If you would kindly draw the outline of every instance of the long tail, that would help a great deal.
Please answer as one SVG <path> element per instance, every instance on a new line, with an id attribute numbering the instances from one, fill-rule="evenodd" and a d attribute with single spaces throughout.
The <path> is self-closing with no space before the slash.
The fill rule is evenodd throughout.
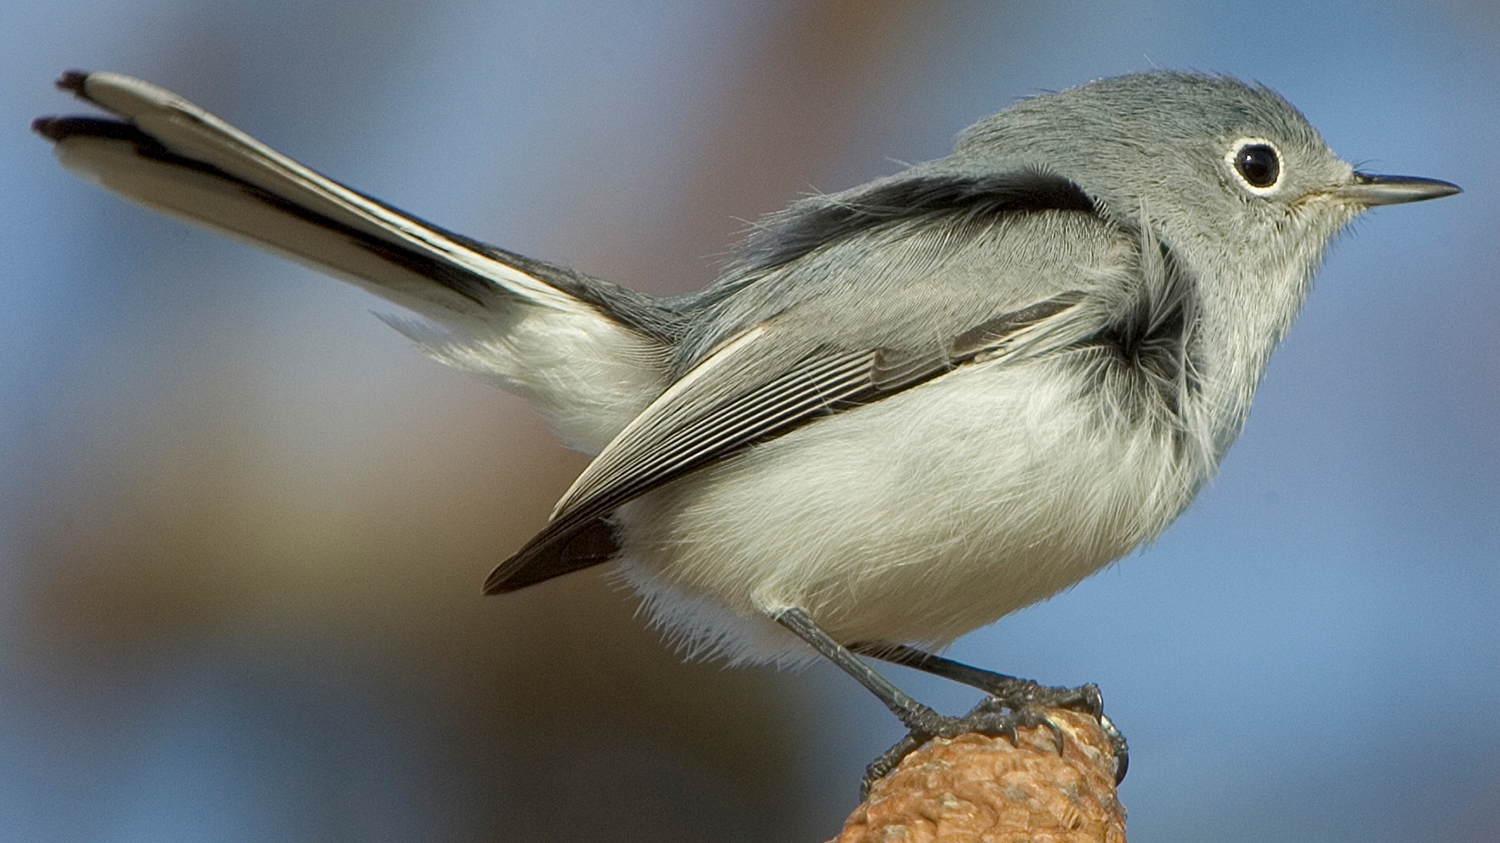
<path id="1" fill-rule="evenodd" d="M 146 207 L 210 228 L 333 274 L 424 317 L 426 321 L 391 320 L 443 362 L 481 373 L 531 400 L 569 443 L 585 451 L 597 451 L 662 389 L 665 352 L 676 329 L 673 316 L 639 294 L 568 270 L 491 247 L 431 225 L 302 166 L 167 90 L 119 74 L 70 72 L 57 85 L 118 116 L 39 118 L 32 128 L 55 143 L 56 156 L 67 169 Z"/>

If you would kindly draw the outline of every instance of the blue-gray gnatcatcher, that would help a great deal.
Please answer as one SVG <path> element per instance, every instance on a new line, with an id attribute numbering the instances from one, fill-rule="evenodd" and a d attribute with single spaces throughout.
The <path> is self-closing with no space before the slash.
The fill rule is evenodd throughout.
<path id="1" fill-rule="evenodd" d="M 44 118 L 35 123 L 67 168 L 134 201 L 247 240 L 348 279 L 423 318 L 391 322 L 439 360 L 483 375 L 529 399 L 570 445 L 596 455 L 540 533 L 489 575 L 486 593 L 507 592 L 603 562 L 616 561 L 662 627 L 689 652 L 741 661 L 796 661 L 821 652 L 875 692 L 920 737 L 975 725 L 938 716 L 874 673 L 856 652 L 932 671 L 992 691 L 1003 727 L 1041 701 L 1100 709 L 1096 690 L 1039 689 L 930 655 L 927 650 L 1064 589 L 1157 535 L 1192 501 L 1241 429 L 1269 356 L 1294 319 L 1329 240 L 1366 208 L 1457 194 L 1448 182 L 1360 173 L 1332 153 L 1302 115 L 1272 91 L 1222 77 L 1157 71 L 1103 80 L 1019 103 L 967 129 L 951 155 L 837 194 L 812 196 L 760 222 L 718 281 L 697 294 L 658 299 L 452 234 L 312 172 L 169 92 L 122 75 L 69 73 L 58 84 L 119 118 Z"/>

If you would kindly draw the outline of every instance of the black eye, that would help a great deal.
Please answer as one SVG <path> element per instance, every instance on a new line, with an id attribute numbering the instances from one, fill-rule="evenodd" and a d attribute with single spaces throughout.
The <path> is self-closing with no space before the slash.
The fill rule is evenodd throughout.
<path id="1" fill-rule="evenodd" d="M 1248 143 L 1235 150 L 1232 160 L 1235 169 L 1248 185 L 1255 188 L 1269 188 L 1277 183 L 1280 173 L 1280 158 L 1276 149 L 1267 143 Z"/>

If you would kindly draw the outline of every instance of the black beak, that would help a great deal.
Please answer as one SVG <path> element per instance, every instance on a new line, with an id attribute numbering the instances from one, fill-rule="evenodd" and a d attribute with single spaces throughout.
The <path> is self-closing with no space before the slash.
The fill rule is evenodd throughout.
<path id="1" fill-rule="evenodd" d="M 1359 203 L 1367 207 L 1398 204 L 1421 201 L 1449 196 L 1463 192 L 1457 185 L 1439 180 L 1416 177 L 1381 175 L 1354 172 L 1352 183 L 1335 189 L 1332 193 Z"/>

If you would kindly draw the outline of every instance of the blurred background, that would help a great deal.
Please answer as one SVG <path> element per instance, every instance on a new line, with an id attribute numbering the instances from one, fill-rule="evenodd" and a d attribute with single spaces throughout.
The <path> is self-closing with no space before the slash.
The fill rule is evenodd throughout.
<path id="1" fill-rule="evenodd" d="M 659 2 L 192 0 L 52 0 L 0 6 L 0 840 L 22 841 L 822 840 L 855 803 L 861 767 L 900 736 L 896 722 L 853 682 L 820 665 L 797 675 L 680 662 L 636 614 L 635 599 L 594 570 L 504 598 L 480 598 L 480 578 L 534 532 L 585 460 L 560 448 L 522 402 L 424 358 L 371 314 L 391 307 L 324 277 L 134 207 L 65 174 L 26 125 L 36 115 L 86 111 L 50 84 L 66 68 L 125 71 L 177 91 L 311 167 L 465 234 L 662 295 L 704 285 L 747 222 L 811 190 L 837 190 L 946 152 L 959 129 L 1023 96 L 1151 67 L 1221 71 L 1269 84 L 1301 108 L 1342 156 L 1374 171 L 1451 179 L 1468 191 L 1453 200 L 1374 211 L 1336 245 L 1303 317 L 1270 368 L 1247 430 L 1213 485 L 1161 540 L 1062 596 L 959 641 L 956 658 L 1061 685 L 1097 681 L 1134 751 L 1123 793 L 1135 840 L 1492 841 L 1500 816 L 1500 340 L 1500 7 L 1489 0 L 1420 3 L 1161 0 L 1123 3 Z M 892 677 L 944 711 L 966 710 L 973 694 L 893 668 Z"/>

